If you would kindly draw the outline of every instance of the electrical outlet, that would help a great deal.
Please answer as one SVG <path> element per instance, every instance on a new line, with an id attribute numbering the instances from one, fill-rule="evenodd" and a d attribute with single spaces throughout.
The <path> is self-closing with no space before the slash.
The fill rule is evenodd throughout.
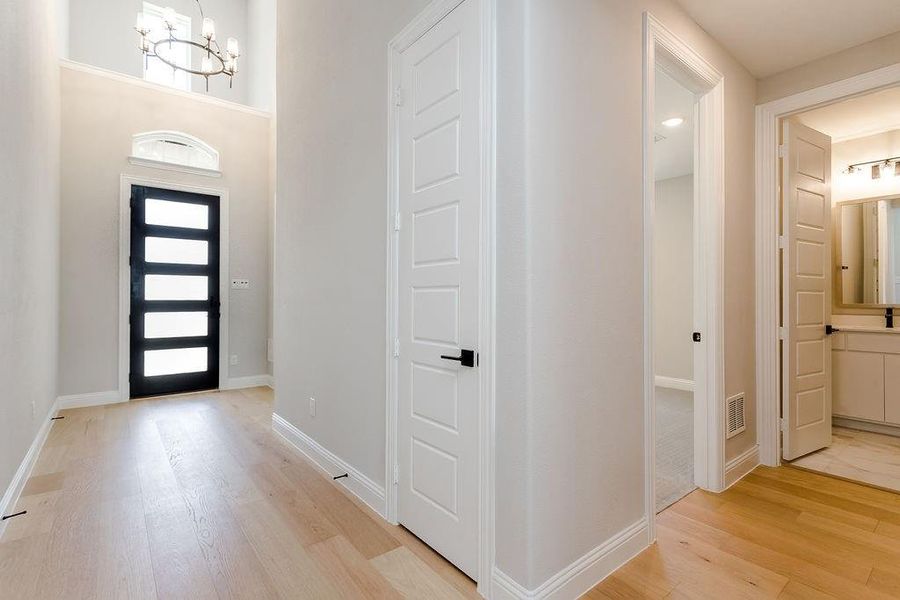
<path id="1" fill-rule="evenodd" d="M 238 364 L 238 355 L 234 354 L 230 356 L 230 365 L 234 366 Z"/>
<path id="2" fill-rule="evenodd" d="M 250 288 L 250 281 L 247 279 L 231 279 L 231 285 L 232 289 L 246 290 Z"/>
<path id="3" fill-rule="evenodd" d="M 316 399 L 311 397 L 309 399 L 309 412 L 310 416 L 314 418 L 316 415 Z"/>

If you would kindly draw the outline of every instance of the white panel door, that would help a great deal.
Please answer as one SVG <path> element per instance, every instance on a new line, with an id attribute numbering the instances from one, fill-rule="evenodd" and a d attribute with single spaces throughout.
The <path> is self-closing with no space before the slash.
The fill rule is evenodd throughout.
<path id="1" fill-rule="evenodd" d="M 783 222 L 785 241 L 783 255 L 784 294 L 783 301 L 785 337 L 782 353 L 783 361 L 783 456 L 787 461 L 830 445 L 832 420 L 831 340 L 826 333 L 826 325 L 830 319 L 832 299 L 831 276 L 831 141 L 828 136 L 793 121 L 785 120 L 783 127 L 784 158 L 783 169 Z"/>
<path id="2" fill-rule="evenodd" d="M 398 363 L 398 521 L 473 578 L 477 575 L 478 543 L 479 369 L 451 359 L 466 350 L 478 351 L 481 182 L 480 99 L 481 95 L 479 6 L 477 0 L 467 0 L 401 54 L 401 102 L 399 120 L 399 204 L 401 228 L 398 237 L 398 324 L 400 345 Z"/>

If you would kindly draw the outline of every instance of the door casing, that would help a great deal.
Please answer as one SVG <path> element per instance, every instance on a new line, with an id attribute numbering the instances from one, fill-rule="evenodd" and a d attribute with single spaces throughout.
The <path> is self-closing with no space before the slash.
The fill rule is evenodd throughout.
<path id="1" fill-rule="evenodd" d="M 694 353 L 694 464 L 695 486 L 713 491 L 720 491 L 726 487 L 724 456 L 725 439 L 723 410 L 724 404 L 724 309 L 723 282 L 724 226 L 724 77 L 700 55 L 678 38 L 650 13 L 644 13 L 643 180 L 644 250 L 644 312 L 643 335 L 644 351 L 645 511 L 651 543 L 655 538 L 655 373 L 653 351 L 653 317 L 652 302 L 655 186 L 653 152 L 655 126 L 654 105 L 654 79 L 657 66 L 663 68 L 699 98 L 694 117 L 696 125 L 694 151 L 694 257 L 694 323 L 703 340 Z"/>
<path id="2" fill-rule="evenodd" d="M 778 198 L 780 181 L 778 163 L 780 121 L 792 115 L 885 88 L 900 85 L 900 63 L 898 63 L 756 106 L 755 214 L 756 348 L 757 433 L 761 464 L 779 467 L 782 455 L 780 429 L 781 388 L 783 378 L 779 353 L 779 304 L 780 300 L 779 249 L 779 235 L 780 227 Z M 876 310 L 861 313 L 880 314 Z"/>
<path id="3" fill-rule="evenodd" d="M 482 77 L 481 117 L 482 203 L 480 240 L 479 313 L 478 339 L 479 365 L 479 472 L 478 483 L 479 527 L 478 592 L 486 598 L 489 593 L 494 562 L 494 417 L 495 397 L 494 328 L 495 296 L 494 269 L 496 252 L 495 237 L 495 174 L 496 136 L 495 115 L 496 81 L 495 51 L 496 29 L 496 0 L 465 0 L 479 4 L 482 39 L 481 67 Z M 387 94 L 388 116 L 388 180 L 386 233 L 387 237 L 386 267 L 387 271 L 386 388 L 385 519 L 397 525 L 397 495 L 395 475 L 398 464 L 398 417 L 397 362 L 394 355 L 395 341 L 398 337 L 398 271 L 399 249 L 395 226 L 395 217 L 399 209 L 399 119 L 395 104 L 400 77 L 401 55 L 408 47 L 461 4 L 464 0 L 435 0 L 388 44 L 389 65 Z"/>
<path id="4" fill-rule="evenodd" d="M 127 402 L 130 398 L 129 370 L 130 366 L 130 333 L 129 316 L 131 308 L 130 286 L 131 270 L 129 263 L 131 243 L 131 186 L 136 185 L 171 190 L 218 196 L 220 204 L 220 233 L 219 296 L 220 300 L 219 349 L 219 379 L 218 386 L 221 390 L 227 387 L 228 374 L 229 330 L 229 251 L 228 190 L 223 188 L 210 188 L 131 175 L 122 174 L 120 178 L 119 253 L 119 315 L 118 338 L 118 392 L 120 401 Z"/>

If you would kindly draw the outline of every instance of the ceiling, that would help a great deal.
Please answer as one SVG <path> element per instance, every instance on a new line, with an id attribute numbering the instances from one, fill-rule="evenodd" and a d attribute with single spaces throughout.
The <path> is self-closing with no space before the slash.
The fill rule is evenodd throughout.
<path id="1" fill-rule="evenodd" d="M 693 173 L 693 108 L 694 98 L 692 93 L 683 87 L 661 70 L 657 68 L 655 83 L 655 111 L 657 140 L 654 145 L 654 172 L 656 181 Z M 680 117 L 684 119 L 683 123 L 677 127 L 672 128 L 661 125 L 662 121 L 673 117 Z M 658 139 L 661 135 L 665 139 Z"/>
<path id="2" fill-rule="evenodd" d="M 835 142 L 870 135 L 900 128 L 900 88 L 895 87 L 846 100 L 799 114 L 795 117 L 805 125 L 829 135 Z"/>
<path id="3" fill-rule="evenodd" d="M 895 0 L 742 0 L 675 0 L 680 6 L 707 32 L 724 46 L 757 78 L 763 78 L 836 52 L 900 31 L 900 3 Z"/>

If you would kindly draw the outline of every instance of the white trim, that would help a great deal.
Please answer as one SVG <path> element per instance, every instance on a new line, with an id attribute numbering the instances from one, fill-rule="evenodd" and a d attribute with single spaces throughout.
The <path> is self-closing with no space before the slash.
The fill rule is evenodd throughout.
<path id="1" fill-rule="evenodd" d="M 679 390 L 689 392 L 693 392 L 695 388 L 695 383 L 691 380 L 670 377 L 658 375 L 656 375 L 654 379 L 656 387 Z"/>
<path id="2" fill-rule="evenodd" d="M 272 376 L 268 374 L 262 374 L 260 375 L 239 377 L 227 379 L 224 386 L 219 389 L 225 390 L 235 390 L 252 388 L 257 387 L 267 387 L 274 388 Z"/>
<path id="3" fill-rule="evenodd" d="M 12 513 L 31 474 L 52 426 L 51 418 L 55 416 L 60 408 L 57 400 L 51 407 L 35 437 L 12 479 L 7 489 L 0 500 L 0 516 L 4 516 Z M 0 521 L 0 539 L 2 539 L 6 527 L 11 521 Z"/>
<path id="4" fill-rule="evenodd" d="M 643 113 L 643 226 L 644 248 L 643 340 L 644 346 L 644 405 L 645 513 L 651 541 L 655 539 L 655 374 L 653 350 L 653 235 L 655 184 L 653 153 L 655 125 L 654 108 L 655 68 L 660 67 L 697 95 L 698 101 L 695 111 L 694 238 L 694 328 L 703 334 L 703 342 L 694 345 L 694 478 L 696 486 L 713 491 L 722 490 L 724 480 L 724 423 L 722 403 L 716 400 L 723 397 L 724 367 L 723 351 L 724 319 L 723 263 L 724 251 L 724 77 L 700 55 L 676 36 L 649 12 L 644 12 Z"/>
<path id="5" fill-rule="evenodd" d="M 360 471 L 321 445 L 278 414 L 273 412 L 272 419 L 273 430 L 293 446 L 330 477 L 346 473 L 350 476 L 334 481 L 346 488 L 377 513 L 384 518 L 385 512 L 385 493 L 384 488 L 366 476 Z"/>
<path id="6" fill-rule="evenodd" d="M 268 119 L 272 118 L 272 113 L 241 104 L 196 92 L 187 91 L 147 81 L 139 77 L 131 76 L 64 58 L 60 58 L 60 64 L 62 68 L 89 74 L 144 88 L 177 96 L 222 108 L 236 111 Z"/>
<path id="7" fill-rule="evenodd" d="M 223 177 L 221 171 L 171 163 L 157 160 L 137 157 L 132 155 L 128 157 L 128 161 L 131 165 L 148 168 L 185 173 L 195 175 L 217 178 Z"/>
<path id="8" fill-rule="evenodd" d="M 496 264 L 495 224 L 496 206 L 496 0 L 466 0 L 479 3 L 482 33 L 482 87 L 481 110 L 482 206 L 480 242 L 481 250 L 479 308 L 479 374 L 480 380 L 479 437 L 479 527 L 478 592 L 485 597 L 490 593 L 495 548 L 495 476 L 494 467 L 495 445 L 495 315 L 496 297 L 495 274 Z M 399 80 L 399 55 L 465 0 L 434 0 L 388 44 L 388 74 L 387 101 L 389 122 L 387 188 L 387 302 L 386 361 L 387 381 L 385 482 L 393 481 L 393 468 L 397 461 L 397 417 L 396 361 L 393 355 L 393 344 L 398 331 L 397 280 L 398 247 L 393 222 L 398 202 L 397 176 L 398 168 L 398 134 L 399 122 L 393 100 L 396 84 Z M 392 523 L 397 524 L 397 493 L 394 485 L 386 485 L 385 518 Z"/>
<path id="9" fill-rule="evenodd" d="M 646 548 L 650 544 L 648 523 L 646 519 L 641 519 L 561 570 L 535 589 L 529 590 L 498 569 L 493 569 L 491 597 L 494 600 L 505 599 L 567 599 L 580 597 Z"/>
<path id="10" fill-rule="evenodd" d="M 780 464 L 780 366 L 778 358 L 779 297 L 778 244 L 779 224 L 777 211 L 779 183 L 777 173 L 778 123 L 780 119 L 804 110 L 896 85 L 900 82 L 900 63 L 896 64 L 756 106 L 756 217 L 755 221 L 756 339 L 757 439 L 759 443 L 761 464 L 776 466 Z"/>
<path id="11" fill-rule="evenodd" d="M 874 422 L 866 421 L 844 417 L 834 416 L 832 422 L 834 426 L 887 435 L 895 437 L 900 437 L 900 427 L 882 422 Z"/>
<path id="12" fill-rule="evenodd" d="M 729 488 L 753 470 L 760 464 L 759 457 L 759 448 L 758 444 L 754 444 L 753 446 L 736 457 L 727 462 L 725 472 L 725 478 L 724 485 L 725 489 Z"/>
<path id="13" fill-rule="evenodd" d="M 133 185 L 146 186 L 170 190 L 210 195 L 219 197 L 220 221 L 219 243 L 220 247 L 219 292 L 220 301 L 219 348 L 219 389 L 227 388 L 229 369 L 229 307 L 230 303 L 229 238 L 229 210 L 228 188 L 209 188 L 182 183 L 123 174 L 120 178 L 119 257 L 119 334 L 118 357 L 119 393 L 122 401 L 128 401 L 130 397 L 129 370 L 130 356 L 130 329 L 128 321 L 131 306 L 130 301 L 130 269 L 129 262 L 131 237 L 130 210 L 131 189 Z"/>
<path id="14" fill-rule="evenodd" d="M 57 400 L 57 405 L 60 410 L 99 406 L 121 403 L 127 401 L 127 398 L 123 398 L 118 390 L 111 391 L 69 395 L 60 396 Z"/>

